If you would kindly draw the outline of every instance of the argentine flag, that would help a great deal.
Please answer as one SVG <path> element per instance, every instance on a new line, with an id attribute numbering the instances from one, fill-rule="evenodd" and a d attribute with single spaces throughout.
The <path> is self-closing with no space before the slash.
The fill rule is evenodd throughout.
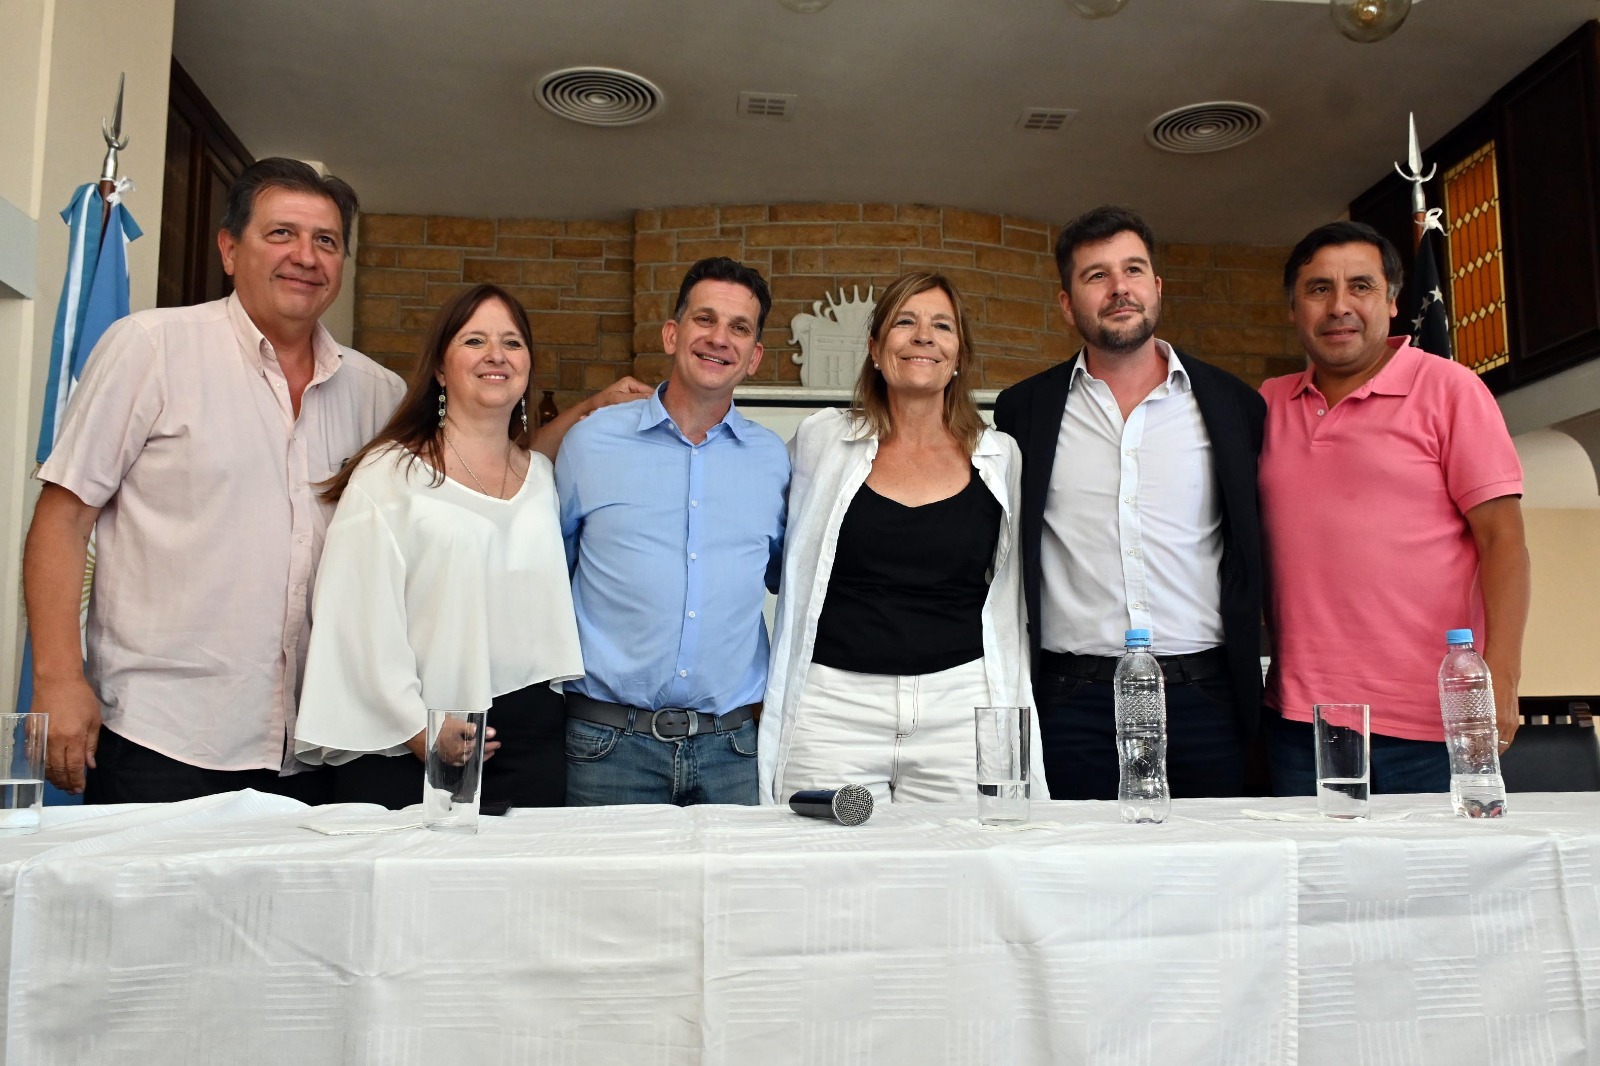
<path id="1" fill-rule="evenodd" d="M 96 343 L 112 323 L 130 312 L 127 245 L 143 233 L 119 200 L 132 184 L 124 179 L 119 180 L 107 214 L 97 181 L 80 186 L 62 216 L 69 227 L 69 259 L 53 335 L 49 370 L 36 459 L 41 465 L 52 452 L 72 392 Z M 33 705 L 31 639 L 25 642 L 16 711 L 27 712 Z M 46 804 L 76 803 L 82 800 L 46 786 Z"/>
<path id="2" fill-rule="evenodd" d="M 62 216 L 70 229 L 68 266 L 52 339 L 51 359 L 36 459 L 42 465 L 52 450 L 72 392 L 96 343 L 111 324 L 130 312 L 127 244 L 143 233 L 120 202 L 120 189 L 112 195 L 111 209 L 102 228 L 103 203 L 97 182 L 80 186 Z"/>

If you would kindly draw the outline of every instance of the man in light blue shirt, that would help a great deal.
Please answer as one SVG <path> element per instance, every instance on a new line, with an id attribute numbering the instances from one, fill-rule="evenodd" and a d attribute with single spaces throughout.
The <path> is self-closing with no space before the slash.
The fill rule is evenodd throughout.
<path id="1" fill-rule="evenodd" d="M 662 326 L 664 351 L 674 359 L 668 379 L 651 397 L 598 410 L 571 430 L 558 453 L 556 480 L 586 676 L 567 685 L 568 804 L 675 803 L 757 803 L 755 712 L 764 692 L 769 646 L 762 610 L 765 591 L 776 586 L 780 568 L 789 464 L 786 447 L 774 433 L 744 418 L 732 405 L 733 389 L 758 368 L 764 351 L 759 338 L 772 302 L 768 286 L 758 271 L 721 256 L 696 262 L 682 281 L 673 318 Z"/>

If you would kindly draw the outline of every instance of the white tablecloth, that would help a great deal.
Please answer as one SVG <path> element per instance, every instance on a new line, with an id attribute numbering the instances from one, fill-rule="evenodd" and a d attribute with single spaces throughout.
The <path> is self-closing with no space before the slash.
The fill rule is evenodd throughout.
<path id="1" fill-rule="evenodd" d="M 772 809 L 639 807 L 515 812 L 468 838 L 413 830 L 379 836 L 324 836 L 299 827 L 314 812 L 291 801 L 247 792 L 164 807 L 126 808 L 96 818 L 49 809 L 44 832 L 0 841 L 0 950 L 9 955 L 4 1049 L 8 1066 L 103 1064 L 641 1064 L 722 1066 L 936 1064 L 1484 1064 L 1585 1063 L 1600 1053 L 1600 908 L 1595 879 L 1600 797 L 1518 795 L 1501 822 L 1458 822 L 1443 797 L 1377 797 L 1371 823 L 1256 821 L 1243 810 L 1308 811 L 1311 801 L 1177 801 L 1165 826 L 1121 826 L 1112 803 L 1034 804 L 1035 831 L 986 831 L 965 804 L 881 808 L 866 825 L 850 829 Z"/>

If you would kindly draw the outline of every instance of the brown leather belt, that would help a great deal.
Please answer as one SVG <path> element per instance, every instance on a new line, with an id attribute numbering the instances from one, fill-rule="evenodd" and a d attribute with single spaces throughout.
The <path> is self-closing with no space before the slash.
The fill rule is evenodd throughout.
<path id="1" fill-rule="evenodd" d="M 596 700 L 581 694 L 569 692 L 565 695 L 568 716 L 633 733 L 653 736 L 656 740 L 669 741 L 704 734 L 733 732 L 754 718 L 760 704 L 750 704 L 719 715 L 707 712 L 676 708 L 663 708 L 655 711 Z"/>

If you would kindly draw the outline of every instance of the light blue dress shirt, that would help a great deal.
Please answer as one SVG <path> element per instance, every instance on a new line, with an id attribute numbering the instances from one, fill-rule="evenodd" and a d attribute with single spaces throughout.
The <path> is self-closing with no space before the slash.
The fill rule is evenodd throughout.
<path id="1" fill-rule="evenodd" d="M 653 710 L 670 707 L 723 713 L 763 699 L 769 653 L 768 635 L 762 611 L 766 589 L 776 587 L 780 569 L 790 466 L 786 446 L 778 436 L 732 409 L 696 446 L 680 433 L 661 401 L 664 386 L 649 398 L 600 409 L 576 425 L 563 441 L 555 468 L 561 520 L 586 675 L 564 687 L 599 700 Z"/>

